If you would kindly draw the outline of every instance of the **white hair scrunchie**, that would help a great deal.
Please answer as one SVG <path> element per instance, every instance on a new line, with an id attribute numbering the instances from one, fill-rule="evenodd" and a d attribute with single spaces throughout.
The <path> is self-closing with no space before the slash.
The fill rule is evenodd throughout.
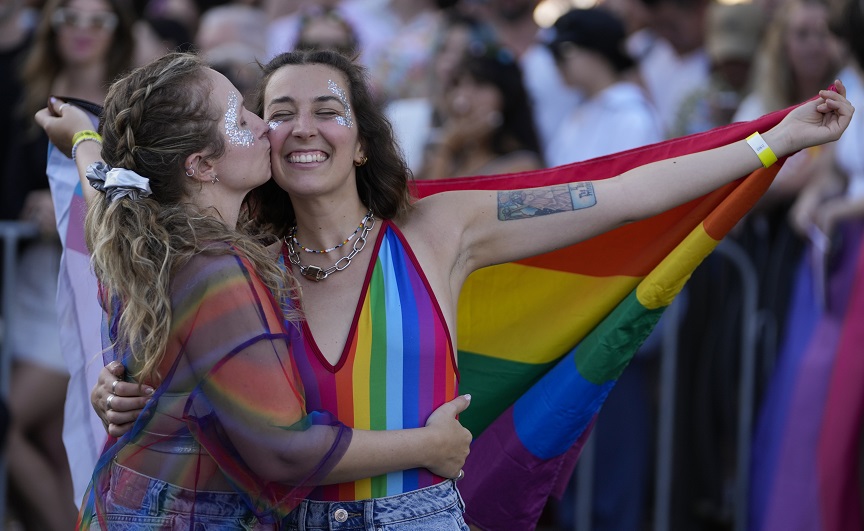
<path id="1" fill-rule="evenodd" d="M 109 203 L 123 197 L 129 197 L 132 201 L 152 195 L 148 179 L 131 170 L 123 168 L 112 168 L 103 162 L 99 161 L 91 164 L 87 167 L 86 176 L 91 186 L 96 190 L 104 192 Z"/>

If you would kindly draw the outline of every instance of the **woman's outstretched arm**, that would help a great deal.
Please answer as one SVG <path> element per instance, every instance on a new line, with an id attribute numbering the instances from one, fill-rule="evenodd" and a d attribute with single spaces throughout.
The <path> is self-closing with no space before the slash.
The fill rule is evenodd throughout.
<path id="1" fill-rule="evenodd" d="M 715 149 L 651 163 L 626 172 L 614 178 L 511 191 L 461 191 L 438 194 L 420 200 L 405 225 L 435 241 L 446 241 L 456 248 L 450 256 L 442 252 L 442 267 L 458 272 L 460 278 L 481 267 L 541 254 L 579 242 L 633 221 L 649 217 L 706 194 L 763 166 L 761 161 L 745 139 Z M 818 97 L 795 108 L 776 126 L 761 136 L 779 158 L 807 147 L 833 141 L 839 138 L 848 125 L 854 109 L 845 96 L 845 87 L 837 80 L 837 91 L 821 90 Z"/>

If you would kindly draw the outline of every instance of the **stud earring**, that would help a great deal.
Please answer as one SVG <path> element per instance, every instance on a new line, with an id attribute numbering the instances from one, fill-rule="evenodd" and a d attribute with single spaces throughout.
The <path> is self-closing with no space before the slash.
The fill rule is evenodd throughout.
<path id="1" fill-rule="evenodd" d="M 367 163 L 368 159 L 366 156 L 363 156 L 360 161 L 354 161 L 354 165 L 357 167 L 359 167 L 364 165 Z"/>
<path id="2" fill-rule="evenodd" d="M 211 181 L 211 184 L 215 184 L 220 181 L 219 180 L 215 173 Z"/>

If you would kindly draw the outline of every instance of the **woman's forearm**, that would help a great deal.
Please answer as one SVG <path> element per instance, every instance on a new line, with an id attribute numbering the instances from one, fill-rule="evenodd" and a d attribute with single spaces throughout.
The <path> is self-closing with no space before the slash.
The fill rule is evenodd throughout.
<path id="1" fill-rule="evenodd" d="M 435 445 L 423 428 L 412 429 L 380 431 L 354 430 L 351 441 L 343 457 L 321 483 L 328 484 L 347 482 L 403 470 L 428 467 L 430 460 L 425 456 L 435 451 Z"/>
<path id="2" fill-rule="evenodd" d="M 81 142 L 77 148 L 75 155 L 75 159 L 84 198 L 88 205 L 95 199 L 98 193 L 89 183 L 86 178 L 86 171 L 88 166 L 93 163 L 101 160 L 101 145 L 95 142 Z"/>

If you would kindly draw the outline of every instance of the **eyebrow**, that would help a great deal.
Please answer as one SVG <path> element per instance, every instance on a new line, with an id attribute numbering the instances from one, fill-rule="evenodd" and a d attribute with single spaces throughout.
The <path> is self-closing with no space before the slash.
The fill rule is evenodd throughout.
<path id="1" fill-rule="evenodd" d="M 268 103 L 267 107 L 269 108 L 273 106 L 278 104 L 289 103 L 296 103 L 296 101 L 293 97 L 289 96 L 282 96 L 273 99 Z M 313 101 L 317 103 L 333 101 L 337 102 L 344 106 L 341 100 L 335 96 L 329 95 L 324 95 L 316 97 Z"/>

